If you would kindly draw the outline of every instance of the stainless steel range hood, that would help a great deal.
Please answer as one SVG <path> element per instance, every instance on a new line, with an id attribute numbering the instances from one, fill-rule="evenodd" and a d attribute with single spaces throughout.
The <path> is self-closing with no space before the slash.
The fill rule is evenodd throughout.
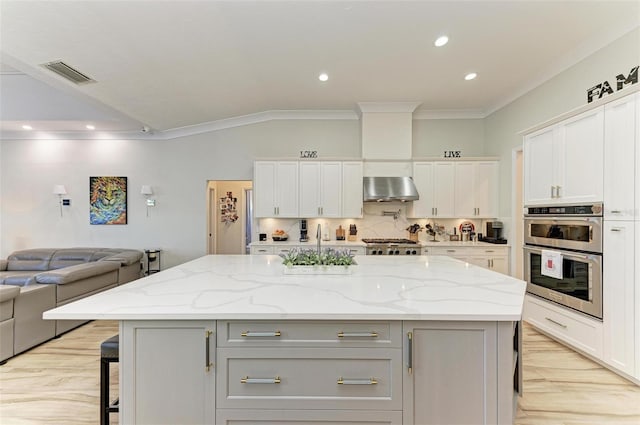
<path id="1" fill-rule="evenodd" d="M 412 201 L 420 199 L 415 185 L 411 177 L 363 177 L 363 198 L 364 202 Z"/>

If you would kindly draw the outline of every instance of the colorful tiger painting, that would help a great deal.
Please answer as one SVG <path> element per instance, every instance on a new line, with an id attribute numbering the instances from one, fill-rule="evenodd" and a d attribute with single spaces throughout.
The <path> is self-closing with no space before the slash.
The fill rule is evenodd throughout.
<path id="1" fill-rule="evenodd" d="M 108 225 L 115 224 L 127 224 L 127 177 L 90 177 L 90 224 L 104 224 Z"/>

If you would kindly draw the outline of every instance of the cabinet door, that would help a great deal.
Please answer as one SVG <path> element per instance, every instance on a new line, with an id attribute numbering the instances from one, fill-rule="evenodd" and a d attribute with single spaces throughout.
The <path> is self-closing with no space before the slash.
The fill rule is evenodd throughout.
<path id="1" fill-rule="evenodd" d="M 604 361 L 619 370 L 631 375 L 635 373 L 635 337 L 637 322 L 634 315 L 635 292 L 634 287 L 634 274 L 636 265 L 636 257 L 634 249 L 634 222 L 628 221 L 621 221 L 615 222 L 605 221 L 603 239 L 603 316 L 604 342 L 603 347 Z"/>
<path id="2" fill-rule="evenodd" d="M 556 127 L 550 127 L 538 131 L 529 135 L 525 136 L 523 144 L 524 172 L 524 205 L 548 204 L 555 201 L 555 163 L 556 159 L 554 153 L 554 136 L 556 132 Z"/>
<path id="3" fill-rule="evenodd" d="M 455 164 L 455 182 L 454 186 L 455 200 L 455 215 L 459 217 L 472 217 L 477 215 L 476 196 L 474 184 L 476 168 L 476 164 L 472 162 L 460 162 Z"/>
<path id="4" fill-rule="evenodd" d="M 349 218 L 363 217 L 363 167 L 362 162 L 343 162 L 342 167 L 342 217 Z"/>
<path id="5" fill-rule="evenodd" d="M 455 216 L 454 203 L 455 171 L 455 163 L 452 162 L 448 163 L 434 163 L 433 174 L 433 196 L 434 214 L 430 215 L 432 217 L 446 218 Z"/>
<path id="6" fill-rule="evenodd" d="M 558 152 L 559 170 L 555 185 L 557 186 L 556 201 L 563 203 L 588 202 L 603 202 L 603 161 L 604 139 L 604 108 L 600 107 L 559 123 L 559 139 L 557 143 Z"/>
<path id="7" fill-rule="evenodd" d="M 320 199 L 321 217 L 332 217 L 336 218 L 341 216 L 342 212 L 342 164 L 339 162 L 321 162 L 321 184 Z"/>
<path id="8" fill-rule="evenodd" d="M 634 168 L 635 160 L 636 138 L 636 120 L 637 96 L 628 96 L 605 105 L 604 126 L 604 185 L 606 189 L 604 195 L 604 219 L 609 220 L 633 220 L 636 213 L 635 208 L 635 195 L 629 192 L 629 183 L 635 180 Z"/>
<path id="9" fill-rule="evenodd" d="M 298 173 L 298 162 L 294 161 L 277 162 L 277 171 L 276 186 L 275 190 L 276 198 L 277 217 L 285 218 L 287 217 L 294 218 L 299 216 L 298 211 L 299 206 L 298 189 L 299 176 Z"/>
<path id="10" fill-rule="evenodd" d="M 320 217 L 321 166 L 320 162 L 301 162 L 299 165 L 299 178 L 300 182 L 299 189 L 299 201 L 300 199 L 299 212 L 301 217 Z"/>
<path id="11" fill-rule="evenodd" d="M 121 423 L 142 424 L 214 424 L 215 416 L 215 375 L 213 366 L 215 359 L 215 322 L 203 321 L 183 321 L 173 322 L 151 321 L 124 321 L 121 326 L 120 348 L 123 358 L 120 364 L 121 388 L 120 407 Z"/>
<path id="12" fill-rule="evenodd" d="M 430 162 L 417 162 L 413 164 L 413 179 L 420 198 L 412 203 L 412 205 L 409 209 L 409 216 L 414 217 L 431 217 L 435 214 L 434 205 L 434 195 L 433 191 L 434 187 L 434 163 Z"/>
<path id="13" fill-rule="evenodd" d="M 403 385 L 403 420 L 405 424 L 425 425 L 456 424 L 494 424 L 498 422 L 497 335 L 496 324 L 483 322 L 404 322 L 406 340 L 405 345 L 406 352 Z"/>
<path id="14" fill-rule="evenodd" d="M 270 161 L 256 161 L 254 164 L 254 178 L 253 185 L 254 207 L 254 215 L 259 218 L 264 217 L 274 217 L 276 214 L 275 195 L 276 187 L 276 173 L 277 163 Z"/>
<path id="15" fill-rule="evenodd" d="M 476 217 L 494 218 L 498 216 L 498 195 L 499 191 L 498 184 L 499 166 L 498 162 L 492 161 L 490 162 L 478 162 L 474 164 L 474 193 L 475 199 Z"/>

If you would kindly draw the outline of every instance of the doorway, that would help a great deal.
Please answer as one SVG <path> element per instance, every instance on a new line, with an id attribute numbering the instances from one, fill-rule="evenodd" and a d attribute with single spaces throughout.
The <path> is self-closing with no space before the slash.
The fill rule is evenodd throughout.
<path id="1" fill-rule="evenodd" d="M 238 255 L 247 253 L 247 246 L 251 242 L 253 223 L 253 211 L 251 203 L 251 197 L 252 181 L 238 181 L 216 180 L 218 181 L 207 181 L 207 254 L 216 254 Z"/>

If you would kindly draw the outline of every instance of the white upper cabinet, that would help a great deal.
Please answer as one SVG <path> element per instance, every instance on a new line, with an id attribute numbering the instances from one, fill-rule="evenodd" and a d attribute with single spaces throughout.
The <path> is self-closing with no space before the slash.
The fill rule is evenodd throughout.
<path id="1" fill-rule="evenodd" d="M 300 162 L 299 167 L 300 179 L 299 192 L 300 206 L 299 213 L 301 217 L 341 217 L 342 211 L 342 163 L 337 161 L 331 162 L 326 162 Z"/>
<path id="2" fill-rule="evenodd" d="M 254 217 L 259 218 L 296 218 L 300 217 L 309 218 L 319 217 L 330 218 L 348 218 L 363 217 L 363 163 L 358 161 L 257 161 L 254 164 Z"/>
<path id="3" fill-rule="evenodd" d="M 451 218 L 458 217 L 470 218 L 477 217 L 487 217 L 491 218 L 497 216 L 498 176 L 498 163 L 494 161 L 449 161 L 447 162 L 415 162 L 413 169 L 413 178 L 419 194 L 419 201 L 413 201 L 413 206 L 409 208 L 408 216 L 415 217 Z"/>
<path id="4" fill-rule="evenodd" d="M 254 164 L 254 184 L 253 188 L 254 198 L 254 213 L 255 217 L 274 217 L 289 218 L 298 217 L 298 161 L 256 161 Z"/>
<path id="5" fill-rule="evenodd" d="M 565 204 L 603 201 L 603 170 L 604 132 L 604 108 L 600 107 L 583 113 L 552 126 L 524 136 L 524 199 L 525 205 L 556 204 Z"/>
<path id="6" fill-rule="evenodd" d="M 346 218 L 354 218 L 363 216 L 363 163 L 359 161 L 348 161 L 342 163 L 342 216 Z"/>
<path id="7" fill-rule="evenodd" d="M 443 218 L 455 216 L 454 201 L 455 162 L 415 162 L 413 165 L 413 179 L 419 195 L 419 200 L 413 201 L 413 205 L 409 209 L 409 215 L 412 217 L 438 217 Z"/>
<path id="8" fill-rule="evenodd" d="M 640 112 L 638 105 L 638 95 L 625 97 L 605 105 L 604 128 L 605 143 L 604 148 L 604 186 L 606 190 L 604 194 L 604 218 L 610 220 L 632 220 L 638 216 L 638 194 L 629 191 L 630 184 L 636 179 L 634 168 L 638 137 L 636 118 Z M 636 182 L 636 189 L 640 186 Z"/>
<path id="9" fill-rule="evenodd" d="M 494 161 L 472 161 L 468 162 L 457 162 L 455 166 L 455 215 L 459 217 L 468 218 L 474 217 L 491 218 L 497 217 L 498 202 L 498 163 Z"/>

